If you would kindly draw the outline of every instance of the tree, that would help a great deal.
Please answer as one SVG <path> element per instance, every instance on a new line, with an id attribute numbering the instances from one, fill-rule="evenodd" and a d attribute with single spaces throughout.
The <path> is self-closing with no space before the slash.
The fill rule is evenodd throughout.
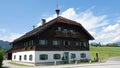
<path id="1" fill-rule="evenodd" d="M 3 57 L 3 52 L 1 47 L 0 49 L 0 68 L 2 67 Z"/>
<path id="2" fill-rule="evenodd" d="M 100 47 L 102 46 L 100 42 L 98 43 L 92 43 L 90 44 L 91 46 Z"/>
<path id="3" fill-rule="evenodd" d="M 106 46 L 111 47 L 119 47 L 118 44 L 114 43 L 108 43 L 110 44 L 106 44 Z"/>

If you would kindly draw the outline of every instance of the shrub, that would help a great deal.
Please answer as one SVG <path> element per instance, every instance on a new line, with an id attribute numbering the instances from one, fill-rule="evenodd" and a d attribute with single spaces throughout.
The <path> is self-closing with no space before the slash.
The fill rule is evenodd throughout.
<path id="1" fill-rule="evenodd" d="M 3 53 L 1 48 L 0 50 L 0 68 L 2 67 L 3 57 Z"/>

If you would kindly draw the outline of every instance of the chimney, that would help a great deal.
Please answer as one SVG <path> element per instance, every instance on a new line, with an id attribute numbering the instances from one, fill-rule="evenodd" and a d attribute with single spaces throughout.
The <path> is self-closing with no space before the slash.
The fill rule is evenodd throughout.
<path id="1" fill-rule="evenodd" d="M 46 22 L 46 20 L 44 19 L 42 19 L 42 24 L 43 26 Z"/>
<path id="2" fill-rule="evenodd" d="M 33 29 L 35 29 L 35 26 L 33 24 Z"/>

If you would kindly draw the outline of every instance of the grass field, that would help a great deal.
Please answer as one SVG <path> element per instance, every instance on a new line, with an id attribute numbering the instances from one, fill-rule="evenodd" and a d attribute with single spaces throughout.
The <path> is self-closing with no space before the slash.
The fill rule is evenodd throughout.
<path id="1" fill-rule="evenodd" d="M 120 56 L 120 47 L 96 47 L 90 46 L 91 58 L 93 60 L 94 60 L 95 54 L 98 53 L 99 55 L 99 59 L 103 61 L 111 57 L 118 56 Z"/>
<path id="2" fill-rule="evenodd" d="M 8 63 L 13 64 L 19 66 L 29 66 L 29 65 L 18 63 L 14 62 L 10 62 Z"/>

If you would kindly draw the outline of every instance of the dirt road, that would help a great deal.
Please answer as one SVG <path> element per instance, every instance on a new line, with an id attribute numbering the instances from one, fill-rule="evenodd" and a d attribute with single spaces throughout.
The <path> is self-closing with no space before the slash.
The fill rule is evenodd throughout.
<path id="1" fill-rule="evenodd" d="M 13 65 L 8 63 L 8 61 L 4 61 L 3 63 L 3 67 L 6 68 L 120 68 L 120 57 L 115 57 L 108 59 L 105 63 L 101 63 L 89 64 L 76 64 L 62 65 L 58 65 L 54 66 L 56 65 L 50 66 L 31 66 L 33 67 L 19 66 Z"/>

